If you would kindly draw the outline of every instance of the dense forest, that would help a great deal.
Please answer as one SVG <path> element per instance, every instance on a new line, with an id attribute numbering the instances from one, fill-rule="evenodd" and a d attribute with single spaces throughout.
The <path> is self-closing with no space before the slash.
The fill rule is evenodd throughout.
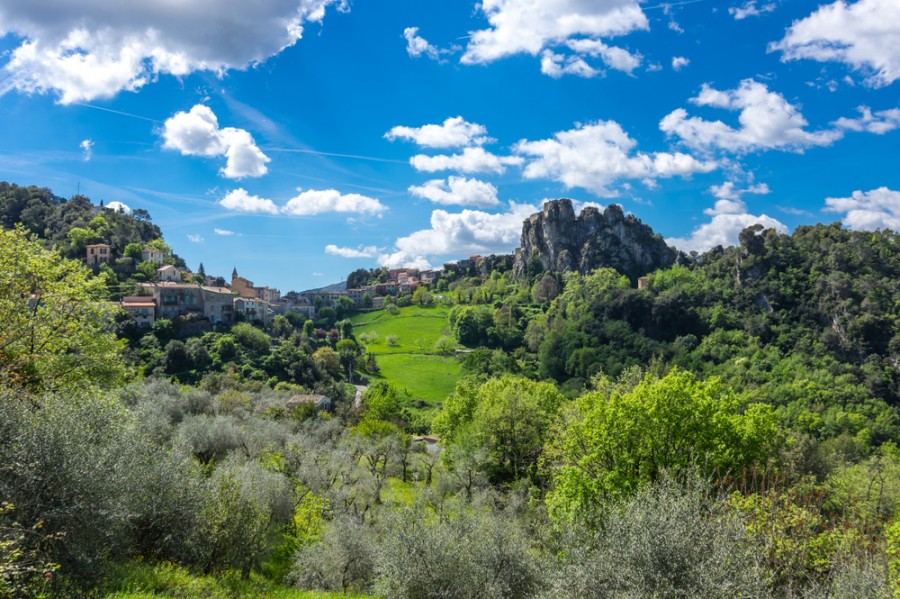
<path id="1" fill-rule="evenodd" d="M 900 260 L 896 233 L 847 231 L 838 224 L 800 227 L 789 236 L 757 227 L 744 230 L 739 245 L 688 257 L 635 282 L 608 267 L 580 274 L 534 270 L 514 280 L 509 256 L 488 257 L 463 269 L 446 269 L 431 287 L 386 302 L 388 315 L 404 305 L 447 305 L 446 328 L 460 347 L 463 376 L 430 419 L 407 393 L 380 377 L 377 363 L 345 313 L 327 307 L 316 321 L 277 317 L 268 325 L 246 322 L 189 337 L 165 319 L 139 333 L 116 316 L 107 279 L 74 261 L 72 229 L 96 230 L 89 200 L 55 198 L 46 190 L 5 186 L 0 203 L 0 597 L 108 595 L 133 590 L 147 569 L 182 568 L 187 574 L 233 580 L 233 588 L 257 595 L 288 587 L 387 597 L 900 597 L 900 429 L 900 333 L 898 327 Z M 123 244 L 162 238 L 146 215 L 101 214 Z M 287 399 L 306 392 L 327 395 L 335 401 L 331 411 L 292 407 Z M 350 274 L 357 285 L 383 280 L 387 273 L 379 269 Z M 369 384 L 358 403 L 349 382 Z"/>

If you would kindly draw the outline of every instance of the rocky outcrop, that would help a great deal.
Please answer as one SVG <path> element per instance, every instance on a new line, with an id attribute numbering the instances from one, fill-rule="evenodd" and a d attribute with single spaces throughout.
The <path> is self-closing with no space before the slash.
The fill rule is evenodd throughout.
<path id="1" fill-rule="evenodd" d="M 664 240 L 649 227 L 633 216 L 625 216 L 620 206 L 611 204 L 602 212 L 594 207 L 586 207 L 576 218 L 571 199 L 560 199 L 545 203 L 542 211 L 531 216 L 524 222 L 520 247 L 515 251 L 514 278 L 527 278 L 544 271 L 560 272 L 575 271 L 584 274 L 599 267 L 611 267 L 633 279 L 660 268 L 672 265 L 676 261 L 677 252 L 666 244 Z"/>

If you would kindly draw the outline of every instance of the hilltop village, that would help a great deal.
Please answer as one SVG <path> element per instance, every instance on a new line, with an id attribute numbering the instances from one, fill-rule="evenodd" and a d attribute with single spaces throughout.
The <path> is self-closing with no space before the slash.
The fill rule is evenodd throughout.
<path id="1" fill-rule="evenodd" d="M 386 297 L 396 298 L 413 294 L 418 287 L 431 285 L 441 276 L 442 270 L 422 270 L 411 268 L 387 270 L 385 282 L 344 289 L 327 288 L 300 292 L 290 291 L 283 295 L 278 289 L 255 285 L 253 281 L 239 275 L 236 268 L 232 272 L 230 283 L 219 277 L 213 277 L 164 263 L 164 253 L 151 246 L 142 247 L 140 258 L 116 256 L 110 244 L 86 245 L 85 263 L 98 270 L 101 265 L 116 263 L 132 267 L 143 262 L 156 264 L 155 281 L 138 283 L 139 295 L 123 296 L 120 304 L 126 314 L 141 328 L 150 328 L 157 319 L 182 320 L 184 324 L 191 323 L 192 334 L 208 330 L 214 325 L 229 325 L 239 320 L 269 323 L 274 316 L 293 314 L 305 319 L 316 319 L 316 310 L 325 307 L 361 310 L 378 310 L 384 307 Z M 463 267 L 481 260 L 480 255 L 461 262 Z M 459 269 L 459 263 L 452 263 L 444 268 Z"/>

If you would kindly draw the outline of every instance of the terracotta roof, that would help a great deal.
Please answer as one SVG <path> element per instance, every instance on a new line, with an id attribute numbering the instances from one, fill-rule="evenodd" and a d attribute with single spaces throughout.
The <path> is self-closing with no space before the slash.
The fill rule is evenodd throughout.
<path id="1" fill-rule="evenodd" d="M 156 307 L 152 297 L 142 296 L 126 296 L 122 298 L 121 304 L 124 306 L 135 307 Z"/>

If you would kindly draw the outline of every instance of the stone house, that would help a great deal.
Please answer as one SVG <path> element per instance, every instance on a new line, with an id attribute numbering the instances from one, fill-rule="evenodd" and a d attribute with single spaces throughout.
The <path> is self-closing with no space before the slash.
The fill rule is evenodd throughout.
<path id="1" fill-rule="evenodd" d="M 333 406 L 333 402 L 328 396 L 322 395 L 294 395 L 287 403 L 288 408 L 294 408 L 304 404 L 313 404 L 317 410 L 331 410 Z"/>
<path id="2" fill-rule="evenodd" d="M 91 266 L 103 263 L 109 263 L 112 259 L 112 254 L 111 247 L 107 244 L 92 244 L 86 246 L 86 259 L 87 265 Z"/>
<path id="3" fill-rule="evenodd" d="M 148 328 L 152 326 L 155 321 L 155 315 L 156 305 L 152 297 L 144 296 L 124 296 L 121 301 L 120 304 L 123 309 L 136 323 L 139 328 Z"/>
<path id="4" fill-rule="evenodd" d="M 258 298 L 239 297 L 235 297 L 233 301 L 234 312 L 241 314 L 249 321 L 258 320 L 264 323 L 268 323 L 271 318 L 272 312 L 269 304 Z"/>
<path id="5" fill-rule="evenodd" d="M 157 276 L 160 282 L 181 282 L 182 278 L 180 270 L 171 265 L 165 265 L 157 269 Z"/>
<path id="6" fill-rule="evenodd" d="M 153 262 L 161 266 L 163 262 L 163 256 L 162 252 L 152 247 L 146 246 L 142 249 L 141 260 L 146 261 Z"/>
<path id="7" fill-rule="evenodd" d="M 200 287 L 201 298 L 203 305 L 203 314 L 207 318 L 214 324 L 231 324 L 234 320 L 234 296 L 231 290 L 223 287 L 208 286 L 204 285 Z"/>

